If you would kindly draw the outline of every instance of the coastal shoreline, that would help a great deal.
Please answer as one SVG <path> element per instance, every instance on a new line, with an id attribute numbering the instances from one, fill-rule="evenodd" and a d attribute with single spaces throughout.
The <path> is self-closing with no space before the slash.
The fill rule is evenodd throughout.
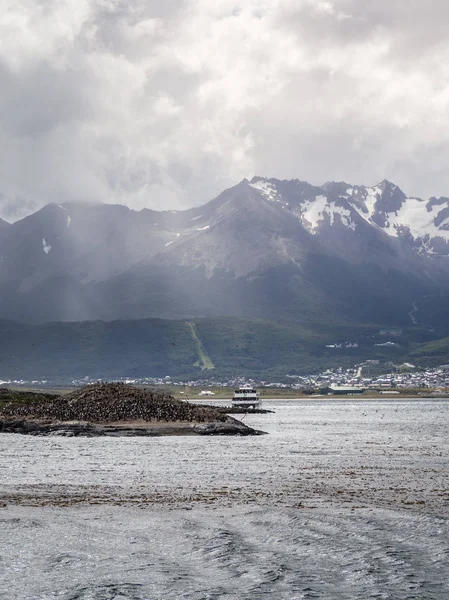
<path id="1" fill-rule="evenodd" d="M 10 433 L 37 436 L 88 437 L 145 437 L 176 436 L 233 435 L 245 436 L 266 434 L 264 432 L 254 429 L 230 417 L 224 421 L 200 423 L 190 422 L 167 422 L 163 421 L 145 422 L 118 422 L 101 424 L 97 423 L 79 422 L 48 421 L 25 419 L 0 419 L 0 433 Z"/>

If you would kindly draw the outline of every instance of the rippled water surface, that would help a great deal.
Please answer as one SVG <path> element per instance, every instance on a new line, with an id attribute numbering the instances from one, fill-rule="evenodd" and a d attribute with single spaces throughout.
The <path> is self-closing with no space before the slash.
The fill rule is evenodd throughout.
<path id="1" fill-rule="evenodd" d="M 449 401 L 361 401 L 316 400 L 269 403 L 275 414 L 246 416 L 244 421 L 270 433 L 254 438 L 196 437 L 132 438 L 45 438 L 0 434 L 0 596 L 6 600 L 53 599 L 260 599 L 336 599 L 447 600 L 449 596 L 449 424 Z"/>

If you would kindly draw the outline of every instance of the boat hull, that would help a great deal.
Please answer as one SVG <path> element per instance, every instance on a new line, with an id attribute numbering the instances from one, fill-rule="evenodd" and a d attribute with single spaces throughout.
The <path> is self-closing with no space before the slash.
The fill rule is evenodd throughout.
<path id="1" fill-rule="evenodd" d="M 245 408 L 260 408 L 261 404 L 261 402 L 259 398 L 255 398 L 257 399 L 233 399 L 232 402 L 232 406 L 234 407 Z"/>

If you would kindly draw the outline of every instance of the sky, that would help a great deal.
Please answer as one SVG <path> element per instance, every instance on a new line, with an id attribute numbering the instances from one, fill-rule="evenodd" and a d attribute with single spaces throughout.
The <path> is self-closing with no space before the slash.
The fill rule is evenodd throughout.
<path id="1" fill-rule="evenodd" d="M 449 195 L 449 10 L 446 0 L 180 0 L 1 0 L 0 25 L 0 216 L 13 222 L 50 202 L 90 201 L 126 204 L 132 208 L 179 209 L 202 204 L 242 179 L 256 175 L 286 179 L 297 178 L 318 185 L 329 180 L 371 185 L 386 178 L 399 185 L 407 195 L 426 197 Z"/>

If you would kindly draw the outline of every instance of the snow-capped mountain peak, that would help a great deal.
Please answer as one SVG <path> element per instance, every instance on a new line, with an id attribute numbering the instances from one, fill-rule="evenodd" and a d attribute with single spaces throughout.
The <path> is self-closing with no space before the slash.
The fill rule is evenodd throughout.
<path id="1" fill-rule="evenodd" d="M 248 184 L 260 193 L 263 198 L 293 213 L 308 232 L 317 235 L 322 227 L 341 225 L 355 231 L 361 218 L 371 226 L 382 231 L 390 237 L 402 240 L 420 254 L 426 253 L 430 255 L 441 254 L 449 256 L 449 198 L 432 198 L 426 201 L 416 197 L 407 197 L 397 184 L 385 179 L 374 186 L 351 185 L 344 182 L 327 182 L 319 188 L 298 180 L 283 181 L 255 176 Z"/>

